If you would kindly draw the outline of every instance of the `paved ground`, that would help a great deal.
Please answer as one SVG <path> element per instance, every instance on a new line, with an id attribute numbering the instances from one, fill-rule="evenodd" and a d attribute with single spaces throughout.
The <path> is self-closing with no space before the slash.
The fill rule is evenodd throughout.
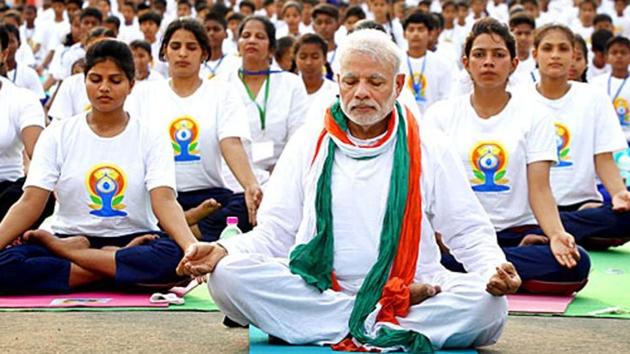
<path id="1" fill-rule="evenodd" d="M 221 324 L 222 316 L 218 313 L 182 312 L 93 312 L 63 313 L 19 312 L 15 313 L 0 313 L 0 353 L 178 353 L 248 353 L 247 330 L 224 328 Z M 614 320 L 570 318 L 511 317 L 500 343 L 481 351 L 488 354 L 501 353 L 630 353 L 630 320 Z"/>

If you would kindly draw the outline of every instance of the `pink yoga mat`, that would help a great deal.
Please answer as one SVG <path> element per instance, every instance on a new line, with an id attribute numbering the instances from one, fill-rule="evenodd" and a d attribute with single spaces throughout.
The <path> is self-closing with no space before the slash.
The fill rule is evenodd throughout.
<path id="1" fill-rule="evenodd" d="M 130 294 L 107 292 L 86 292 L 79 293 L 52 295 L 5 296 L 0 296 L 0 308 L 32 308 L 87 307 L 167 307 L 168 303 L 153 303 L 149 302 L 150 294 Z"/>
<path id="2" fill-rule="evenodd" d="M 532 313 L 564 313 L 575 296 L 551 296 L 523 294 L 516 294 L 507 296 L 509 312 Z"/>

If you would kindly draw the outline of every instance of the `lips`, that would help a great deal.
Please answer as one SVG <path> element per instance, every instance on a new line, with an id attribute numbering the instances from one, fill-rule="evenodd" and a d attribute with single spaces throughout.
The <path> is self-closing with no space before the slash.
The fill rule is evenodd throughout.
<path id="1" fill-rule="evenodd" d="M 181 67 L 186 67 L 190 65 L 190 62 L 186 61 L 176 61 L 175 64 L 176 66 Z"/>

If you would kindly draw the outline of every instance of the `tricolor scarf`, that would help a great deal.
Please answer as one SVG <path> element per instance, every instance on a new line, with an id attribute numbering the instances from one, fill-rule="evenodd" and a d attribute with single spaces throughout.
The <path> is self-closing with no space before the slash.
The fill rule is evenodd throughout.
<path id="1" fill-rule="evenodd" d="M 421 168 L 420 155 L 420 142 L 417 124 L 409 110 L 404 115 L 398 102 L 389 120 L 386 134 L 373 145 L 366 147 L 357 146 L 349 139 L 346 119 L 338 101 L 326 111 L 324 128 L 319 138 L 311 166 L 318 172 L 314 202 L 315 214 L 314 236 L 308 243 L 299 245 L 290 254 L 290 268 L 292 273 L 299 275 L 309 284 L 323 291 L 328 289 L 341 290 L 335 276 L 333 265 L 334 242 L 331 187 L 332 169 L 335 154 L 337 150 L 354 159 L 369 159 L 379 155 L 390 148 L 394 148 L 393 164 L 385 214 L 381 231 L 378 259 L 366 276 L 357 294 L 349 322 L 350 337 L 332 347 L 336 350 L 347 351 L 365 351 L 364 345 L 369 347 L 388 348 L 403 346 L 412 352 L 434 352 L 429 339 L 420 333 L 399 328 L 396 316 L 404 317 L 409 313 L 410 301 L 409 286 L 414 280 L 420 244 L 421 204 L 420 181 Z M 389 323 L 395 326 L 381 326 L 375 337 L 366 333 L 365 320 L 380 302 L 380 310 L 376 318 L 377 323 Z"/>

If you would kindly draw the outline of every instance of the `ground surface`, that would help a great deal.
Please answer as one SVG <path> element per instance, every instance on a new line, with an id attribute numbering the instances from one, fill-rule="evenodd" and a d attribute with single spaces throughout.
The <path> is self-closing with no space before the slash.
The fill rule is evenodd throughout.
<path id="1" fill-rule="evenodd" d="M 0 313 L 0 353 L 178 353 L 248 353 L 247 331 L 222 327 L 222 315 L 218 313 L 186 312 L 108 312 L 92 313 L 86 312 L 64 313 L 19 312 L 15 313 Z M 500 342 L 482 351 L 489 354 L 502 353 L 630 353 L 630 320 L 568 318 L 554 318 L 511 316 Z"/>

